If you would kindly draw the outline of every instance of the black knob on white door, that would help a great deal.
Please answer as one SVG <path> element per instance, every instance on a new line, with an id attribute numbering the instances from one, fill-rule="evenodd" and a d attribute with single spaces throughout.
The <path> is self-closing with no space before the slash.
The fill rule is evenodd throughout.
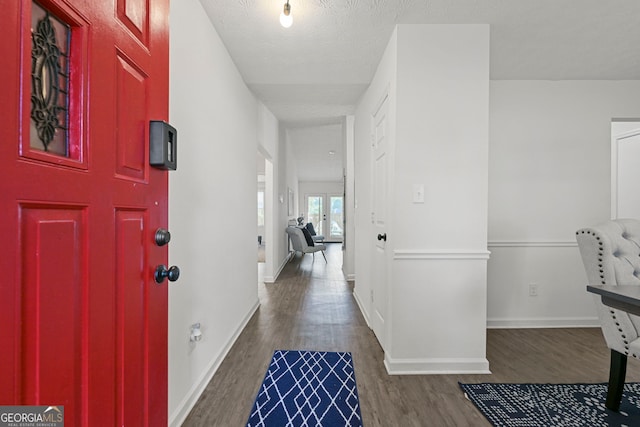
<path id="1" fill-rule="evenodd" d="M 384 234 L 378 234 L 377 236 L 377 240 L 379 241 L 383 240 L 385 241 L 387 240 L 387 236 L 385 232 Z"/>

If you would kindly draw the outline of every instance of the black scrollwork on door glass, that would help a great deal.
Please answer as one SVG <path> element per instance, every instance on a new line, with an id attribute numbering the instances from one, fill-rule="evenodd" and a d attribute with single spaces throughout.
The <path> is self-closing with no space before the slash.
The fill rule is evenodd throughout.
<path id="1" fill-rule="evenodd" d="M 31 126 L 30 144 L 33 148 L 68 157 L 69 93 L 69 50 L 71 30 L 69 26 L 53 16 L 39 5 L 33 1 L 31 27 L 32 40 L 31 97 Z"/>

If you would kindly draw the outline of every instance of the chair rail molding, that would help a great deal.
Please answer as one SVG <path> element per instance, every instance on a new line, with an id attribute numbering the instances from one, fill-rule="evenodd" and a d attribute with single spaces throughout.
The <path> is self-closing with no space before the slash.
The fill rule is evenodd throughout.
<path id="1" fill-rule="evenodd" d="M 484 250 L 440 250 L 418 249 L 401 249 L 393 251 L 393 260 L 488 260 L 490 256 L 490 251 Z"/>
<path id="2" fill-rule="evenodd" d="M 577 247 L 577 242 L 574 240 L 535 240 L 537 241 L 529 240 L 494 240 L 488 242 L 488 247 L 500 248 L 501 247 L 542 247 L 546 248 L 559 247 Z"/>

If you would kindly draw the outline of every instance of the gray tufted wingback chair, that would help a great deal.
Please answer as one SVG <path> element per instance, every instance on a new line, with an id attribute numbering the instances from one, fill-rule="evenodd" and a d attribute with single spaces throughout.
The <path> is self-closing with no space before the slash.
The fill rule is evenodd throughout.
<path id="1" fill-rule="evenodd" d="M 315 259 L 315 252 L 320 251 L 324 258 L 326 262 L 327 260 L 324 251 L 326 250 L 326 246 L 323 244 L 314 244 L 312 238 L 310 243 L 307 243 L 307 240 L 301 227 L 295 226 L 287 226 L 286 231 L 290 236 L 292 247 L 294 252 L 301 252 L 303 256 L 307 253 L 312 253 Z M 311 238 L 310 234 L 308 238 Z"/>
<path id="2" fill-rule="evenodd" d="M 632 219 L 619 219 L 608 221 L 598 225 L 581 229 L 576 232 L 576 237 L 588 280 L 589 285 L 609 286 L 628 285 L 640 285 L 640 220 Z M 640 358 L 640 317 L 602 304 L 600 296 L 595 295 L 598 314 L 607 345 L 611 350 L 611 364 L 606 406 L 616 412 L 619 408 L 626 372 L 627 356 Z"/>

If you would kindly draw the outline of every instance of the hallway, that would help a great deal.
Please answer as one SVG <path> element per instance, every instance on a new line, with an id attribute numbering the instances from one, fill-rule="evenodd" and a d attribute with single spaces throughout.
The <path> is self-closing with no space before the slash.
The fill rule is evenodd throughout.
<path id="1" fill-rule="evenodd" d="M 348 351 L 352 353 L 364 427 L 419 426 L 486 426 L 490 425 L 460 391 L 458 382 L 606 382 L 608 373 L 608 353 L 599 329 L 534 329 L 488 330 L 487 355 L 493 375 L 440 375 L 388 376 L 383 364 L 383 352 L 361 314 L 352 295 L 352 285 L 345 281 L 341 269 L 341 244 L 328 244 L 326 264 L 321 255 L 298 255 L 288 263 L 275 284 L 259 284 L 261 306 L 241 334 L 186 420 L 183 426 L 244 426 L 274 350 L 281 349 L 332 351 Z M 630 360 L 627 380 L 639 380 L 638 365 Z"/>

